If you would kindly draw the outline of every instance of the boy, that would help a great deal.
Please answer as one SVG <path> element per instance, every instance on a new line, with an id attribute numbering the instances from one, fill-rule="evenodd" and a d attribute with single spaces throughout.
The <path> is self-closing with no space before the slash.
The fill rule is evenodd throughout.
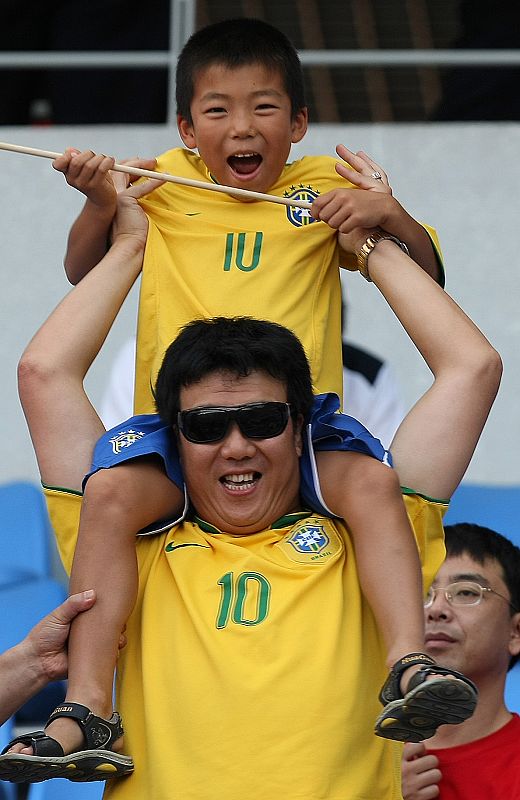
<path id="1" fill-rule="evenodd" d="M 197 317 L 213 317 L 234 311 L 288 324 L 302 340 L 313 369 L 315 390 L 341 392 L 340 286 L 338 269 L 342 236 L 357 228 L 385 228 L 368 239 L 358 259 L 367 277 L 367 255 L 381 237 L 405 242 L 412 255 L 437 276 L 439 267 L 427 233 L 393 200 L 383 172 L 365 154 L 356 156 L 341 146 L 337 152 L 354 166 L 336 165 L 336 173 L 364 191 L 352 191 L 334 172 L 332 158 L 305 159 L 285 167 L 291 144 L 302 139 L 307 123 L 300 64 L 293 47 L 278 31 L 259 21 L 242 19 L 217 24 L 193 35 L 180 56 L 177 73 L 179 131 L 187 147 L 198 148 L 200 156 L 176 149 L 157 162 L 160 169 L 225 184 L 313 200 L 312 218 L 271 204 L 243 203 L 231 197 L 165 185 L 141 202 L 150 219 L 143 275 L 138 339 L 136 412 L 154 411 L 151 386 L 166 345 L 174 338 L 179 327 Z M 134 548 L 134 534 L 162 517 L 167 525 L 180 514 L 184 500 L 184 485 L 178 462 L 172 467 L 164 450 L 172 447 L 171 432 L 160 422 L 139 417 L 109 433 L 101 442 L 85 491 L 80 535 L 70 587 L 94 584 L 99 599 L 94 612 L 73 628 L 67 700 L 83 703 L 102 716 L 110 716 L 112 678 L 118 634 L 133 605 L 137 578 Z M 376 728 L 379 735 L 409 739 L 423 736 L 408 708 L 410 698 L 402 700 L 419 665 L 432 663 L 421 653 L 423 638 L 420 566 L 401 498 L 396 474 L 377 462 L 388 462 L 389 454 L 352 418 L 328 414 L 317 436 L 323 440 L 318 449 L 351 451 L 319 453 L 317 470 L 325 488 L 317 508 L 350 520 L 362 584 L 386 640 L 389 667 L 397 662 L 384 703 L 393 702 L 388 721 L 383 713 Z M 105 248 L 117 196 L 107 171 L 113 162 L 105 157 L 68 152 L 54 163 L 69 181 L 87 194 L 87 205 L 71 230 L 66 261 L 67 275 L 74 283 L 90 270 Z M 79 733 L 69 720 L 56 720 L 47 730 L 70 747 Z M 257 476 L 229 476 L 230 491 L 253 491 Z M 116 540 L 118 573 L 107 581 L 105 568 Z M 449 680 L 455 703 L 468 695 L 468 686 L 459 680 Z M 469 716 L 475 700 L 473 696 L 464 713 Z M 449 678 L 438 681 L 442 693 Z M 118 470 L 99 469 L 118 463 Z"/>

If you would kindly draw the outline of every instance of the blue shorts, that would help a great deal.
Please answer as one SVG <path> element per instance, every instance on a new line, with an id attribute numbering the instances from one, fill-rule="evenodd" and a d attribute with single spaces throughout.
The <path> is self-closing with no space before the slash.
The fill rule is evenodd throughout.
<path id="1" fill-rule="evenodd" d="M 327 516 L 334 516 L 325 504 L 321 492 L 316 464 L 315 453 L 322 451 L 353 451 L 370 456 L 392 467 L 391 456 L 378 439 L 372 436 L 364 426 L 352 417 L 337 412 L 340 405 L 337 395 L 329 393 L 315 396 L 311 417 L 303 436 L 303 452 L 300 462 L 300 492 L 304 505 L 317 513 Z M 157 455 L 162 459 L 167 476 L 186 494 L 185 486 L 175 438 L 170 427 L 165 424 L 158 415 L 137 415 L 106 432 L 98 441 L 95 447 L 91 469 L 83 481 L 83 488 L 89 477 L 100 469 L 110 468 L 143 456 Z M 148 533 L 160 531 L 179 520 L 168 520 L 143 531 Z"/>

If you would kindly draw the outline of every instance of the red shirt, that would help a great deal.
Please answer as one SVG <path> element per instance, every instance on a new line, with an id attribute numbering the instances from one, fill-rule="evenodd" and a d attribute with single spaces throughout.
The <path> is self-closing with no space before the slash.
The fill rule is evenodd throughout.
<path id="1" fill-rule="evenodd" d="M 493 734 L 466 744 L 444 749 L 428 749 L 428 753 L 437 756 L 442 777 L 439 784 L 440 800 L 520 800 L 520 716 L 513 714 L 512 720 Z"/>

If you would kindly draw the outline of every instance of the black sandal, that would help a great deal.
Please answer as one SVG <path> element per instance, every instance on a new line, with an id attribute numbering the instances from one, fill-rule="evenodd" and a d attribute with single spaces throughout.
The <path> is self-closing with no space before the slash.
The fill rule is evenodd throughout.
<path id="1" fill-rule="evenodd" d="M 134 767 L 131 757 L 107 749 L 124 734 L 120 715 L 114 711 L 109 721 L 96 716 L 85 706 L 75 703 L 65 703 L 53 711 L 46 725 L 58 718 L 68 717 L 75 720 L 81 728 L 88 749 L 78 751 L 65 755 L 62 747 L 58 741 L 41 731 L 31 732 L 16 738 L 9 743 L 0 756 L 0 780 L 18 783 L 25 782 L 32 783 L 54 778 L 66 778 L 72 781 L 99 781 L 126 775 L 133 771 Z M 11 747 L 18 742 L 33 749 L 33 755 L 8 752 Z"/>
<path id="2" fill-rule="evenodd" d="M 418 742 L 432 737 L 440 725 L 461 723 L 472 715 L 476 706 L 478 695 L 477 687 L 464 675 L 454 670 L 439 665 L 425 653 L 414 653 L 406 656 L 393 666 L 379 696 L 379 700 L 385 707 L 375 724 L 375 733 L 379 736 L 400 741 Z M 403 671 L 416 664 L 424 665 L 410 679 L 407 692 L 403 695 L 400 686 L 400 679 Z M 428 680 L 432 674 L 438 677 Z"/>

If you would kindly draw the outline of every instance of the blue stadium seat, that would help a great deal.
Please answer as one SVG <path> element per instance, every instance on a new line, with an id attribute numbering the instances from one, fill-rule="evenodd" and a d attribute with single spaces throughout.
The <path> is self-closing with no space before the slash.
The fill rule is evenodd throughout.
<path id="1" fill-rule="evenodd" d="M 0 726 L 0 753 L 13 737 L 13 721 L 12 718 Z M 16 789 L 15 785 L 4 781 L 0 781 L 0 800 L 15 800 L 16 796 Z"/>
<path id="2" fill-rule="evenodd" d="M 2 610 L 2 621 L 0 625 L 0 653 L 18 643 L 43 616 L 61 603 L 66 597 L 65 589 L 61 584 L 51 578 L 40 578 L 0 588 L 0 606 Z M 16 715 L 17 723 L 27 725 L 34 723 L 31 727 L 38 727 L 46 720 L 53 709 L 62 702 L 64 695 L 64 681 L 57 681 L 49 684 L 23 706 Z"/>
<path id="3" fill-rule="evenodd" d="M 452 497 L 448 511 L 445 517 L 445 524 L 453 524 L 457 522 L 469 522 L 488 527 L 504 535 L 520 547 L 520 486 L 497 486 L 462 483 Z"/>
<path id="4" fill-rule="evenodd" d="M 103 792 L 105 786 L 105 782 L 98 782 L 76 783 L 63 779 L 53 779 L 48 781 L 32 784 L 27 796 L 27 800 L 101 800 Z"/>
<path id="5" fill-rule="evenodd" d="M 25 580 L 29 578 L 49 576 L 51 567 L 50 542 L 50 526 L 43 494 L 40 488 L 29 482 L 13 482 L 0 485 L 0 587 L 15 580 Z"/>
<path id="6" fill-rule="evenodd" d="M 2 621 L 0 627 L 0 651 L 7 649 L 19 642 L 42 617 L 62 602 L 66 596 L 65 588 L 56 581 L 50 578 L 38 578 L 31 580 L 0 588 L 0 606 L 2 610 Z"/>

